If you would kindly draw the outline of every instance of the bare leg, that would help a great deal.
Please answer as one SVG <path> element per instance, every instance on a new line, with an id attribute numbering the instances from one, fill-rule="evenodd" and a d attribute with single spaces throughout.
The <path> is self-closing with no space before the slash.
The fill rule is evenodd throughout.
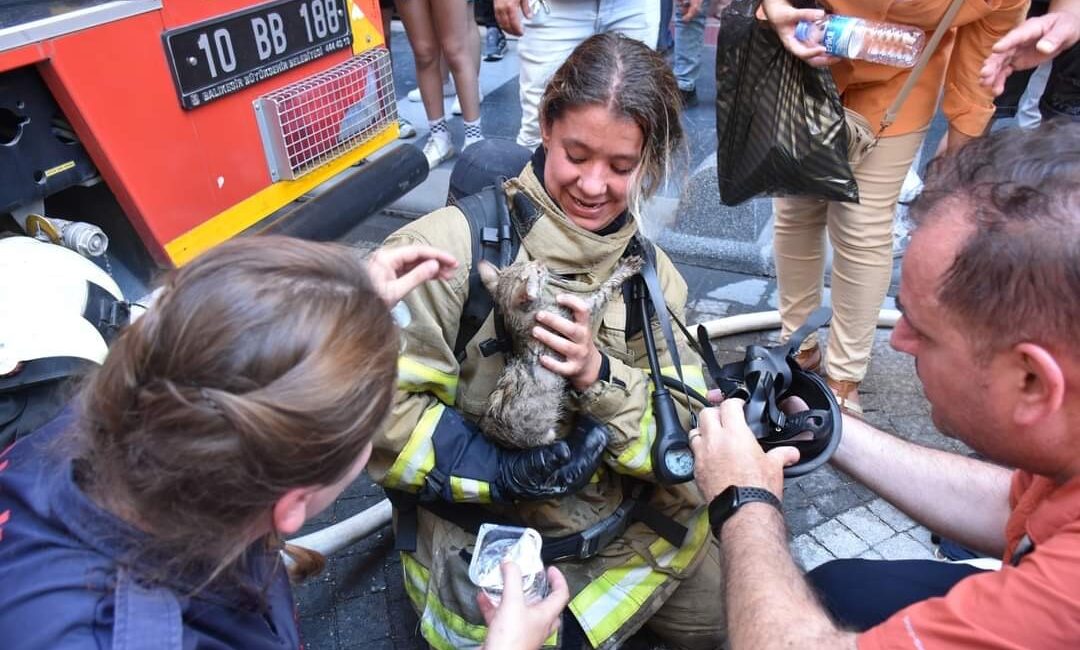
<path id="1" fill-rule="evenodd" d="M 440 71 L 440 49 L 431 12 L 431 3 L 427 0 L 396 0 L 396 8 L 404 23 L 406 33 L 414 54 L 418 84 L 428 121 L 434 121 L 444 117 L 442 82 Z M 441 0 L 437 0 L 436 4 L 444 4 Z"/>
<path id="2" fill-rule="evenodd" d="M 472 6 L 459 0 L 436 0 L 430 3 L 435 30 L 445 58 L 455 82 L 464 120 L 470 122 L 480 118 L 478 70 L 479 66 L 479 35 L 472 17 Z M 415 0 L 403 0 L 409 2 Z"/>

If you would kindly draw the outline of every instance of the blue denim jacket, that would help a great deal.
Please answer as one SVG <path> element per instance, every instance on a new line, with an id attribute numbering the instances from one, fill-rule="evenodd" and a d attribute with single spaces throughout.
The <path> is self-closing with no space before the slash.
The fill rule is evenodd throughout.
<path id="1" fill-rule="evenodd" d="M 250 550 L 251 584 L 265 587 L 261 601 L 246 591 L 212 586 L 188 597 L 197 581 L 180 578 L 165 584 L 149 585 L 140 581 L 138 569 L 123 562 L 146 536 L 97 505 L 79 488 L 77 476 L 82 469 L 65 454 L 63 435 L 74 419 L 70 408 L 44 427 L 0 453 L 0 646 L 23 649 L 114 648 L 208 649 L 243 648 L 300 648 L 300 641 L 290 587 L 285 572 L 270 551 Z"/>

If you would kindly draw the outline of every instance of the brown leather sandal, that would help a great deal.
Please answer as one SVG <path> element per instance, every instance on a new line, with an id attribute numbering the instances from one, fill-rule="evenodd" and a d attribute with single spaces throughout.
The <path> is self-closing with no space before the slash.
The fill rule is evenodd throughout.
<path id="1" fill-rule="evenodd" d="M 826 377 L 826 383 L 836 396 L 839 405 L 841 409 L 856 415 L 862 415 L 863 411 L 858 390 L 860 382 L 840 380 L 836 380 Z"/>
<path id="2" fill-rule="evenodd" d="M 820 374 L 823 357 L 820 345 L 814 345 L 813 347 L 807 348 L 799 351 L 795 356 L 796 363 L 805 371 L 817 374 Z"/>

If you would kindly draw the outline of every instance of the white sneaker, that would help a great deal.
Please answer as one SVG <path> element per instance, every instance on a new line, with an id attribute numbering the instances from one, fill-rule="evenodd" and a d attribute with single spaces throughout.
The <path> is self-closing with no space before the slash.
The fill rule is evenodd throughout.
<path id="1" fill-rule="evenodd" d="M 452 104 L 451 111 L 453 115 L 462 115 L 462 112 L 459 98 L 455 96 L 455 98 Z M 484 96 L 481 91 L 479 94 L 479 102 L 482 103 Z"/>
<path id="2" fill-rule="evenodd" d="M 440 138 L 429 137 L 423 148 L 423 152 L 429 164 L 429 170 L 433 170 L 443 162 L 455 156 L 457 152 L 451 143 Z"/>
<path id="3" fill-rule="evenodd" d="M 444 97 L 456 96 L 456 89 L 452 80 L 452 79 L 443 84 L 443 93 Z M 421 102 L 422 100 L 419 88 L 417 87 L 407 93 L 408 100 L 412 102 Z"/>

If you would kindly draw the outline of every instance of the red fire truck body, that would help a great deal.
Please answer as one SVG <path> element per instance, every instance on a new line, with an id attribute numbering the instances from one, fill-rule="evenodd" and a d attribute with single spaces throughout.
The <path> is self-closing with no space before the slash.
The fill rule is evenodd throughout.
<path id="1" fill-rule="evenodd" d="M 71 2 L 0 2 L 0 214 L 24 229 L 34 215 L 95 224 L 109 237 L 111 258 L 136 276 L 147 276 L 146 267 L 180 266 L 206 249 L 240 233 L 268 230 L 322 239 L 332 238 L 421 182 L 428 172 L 423 158 L 414 147 L 397 145 L 397 117 L 389 55 L 385 48 L 377 0 L 146 0 Z"/>

